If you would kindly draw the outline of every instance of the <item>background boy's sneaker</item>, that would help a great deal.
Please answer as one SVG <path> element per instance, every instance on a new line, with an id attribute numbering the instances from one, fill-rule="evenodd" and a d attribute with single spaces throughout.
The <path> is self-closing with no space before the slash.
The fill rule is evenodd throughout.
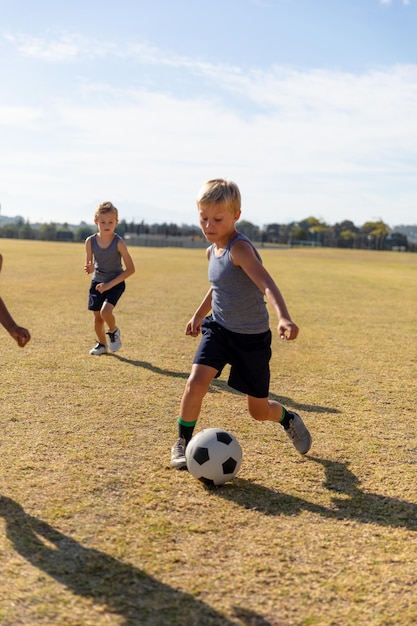
<path id="1" fill-rule="evenodd" d="M 306 454 L 312 446 L 312 438 L 301 417 L 296 413 L 292 411 L 287 411 L 289 418 L 289 428 L 284 430 L 298 452 L 302 454 Z"/>
<path id="2" fill-rule="evenodd" d="M 112 331 L 107 331 L 106 333 L 108 336 L 110 341 L 109 346 L 111 352 L 115 352 L 120 349 L 121 345 L 121 334 L 119 329 L 115 327 L 115 330 L 111 332 Z"/>
<path id="3" fill-rule="evenodd" d="M 178 469 L 187 469 L 186 457 L 185 456 L 186 442 L 184 438 L 178 438 L 178 439 L 171 449 L 171 467 Z"/>
<path id="4" fill-rule="evenodd" d="M 107 354 L 107 346 L 104 344 L 97 342 L 96 346 L 92 349 L 90 350 L 89 354 L 92 355 L 98 355 Z"/>

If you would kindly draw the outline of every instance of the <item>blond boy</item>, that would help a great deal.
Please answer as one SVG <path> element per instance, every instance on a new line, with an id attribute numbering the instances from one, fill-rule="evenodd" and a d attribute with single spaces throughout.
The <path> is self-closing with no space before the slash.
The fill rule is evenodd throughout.
<path id="1" fill-rule="evenodd" d="M 111 352 L 115 352 L 121 348 L 121 335 L 120 330 L 116 325 L 114 309 L 125 289 L 125 280 L 135 272 L 134 263 L 123 239 L 114 232 L 118 222 L 118 209 L 110 202 L 103 202 L 97 207 L 94 217 L 94 222 L 98 229 L 97 233 L 87 238 L 85 243 L 86 255 L 85 272 L 92 275 L 89 293 L 88 309 L 94 312 L 94 327 L 98 343 L 90 351 L 90 355 L 99 355 L 106 354 L 108 350 L 106 335 L 109 339 L 109 347 Z"/>
<path id="2" fill-rule="evenodd" d="M 311 447 L 312 439 L 300 416 L 296 413 L 285 409 L 281 404 L 268 398 L 270 381 L 271 335 L 265 298 L 275 311 L 278 319 L 278 333 L 283 340 L 295 340 L 298 334 L 298 327 L 292 320 L 281 292 L 265 268 L 257 251 L 248 238 L 237 231 L 236 224 L 241 215 L 241 198 L 239 189 L 235 183 L 221 179 L 214 179 L 205 183 L 197 198 L 200 226 L 205 237 L 211 244 L 207 251 L 209 265 L 208 276 L 211 286 L 186 327 L 186 334 L 195 338 L 202 331 L 202 336 L 182 398 L 178 423 L 178 438 L 171 451 L 171 466 L 177 469 L 186 469 L 185 451 L 199 416 L 203 400 L 213 379 L 218 376 L 228 362 L 231 366 L 228 384 L 246 395 L 248 411 L 252 418 L 261 421 L 267 420 L 280 423 L 295 447 L 302 454 L 306 454 Z"/>

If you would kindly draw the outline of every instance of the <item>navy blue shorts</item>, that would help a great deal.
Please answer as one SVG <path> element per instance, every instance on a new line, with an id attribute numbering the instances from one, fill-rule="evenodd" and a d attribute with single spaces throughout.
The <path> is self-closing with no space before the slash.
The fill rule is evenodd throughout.
<path id="1" fill-rule="evenodd" d="M 102 293 L 96 290 L 96 285 L 101 283 L 97 281 L 92 281 L 90 287 L 89 293 L 88 310 L 97 311 L 101 310 L 104 303 L 107 302 L 115 306 L 125 290 L 125 283 L 124 281 L 118 284 L 109 290 Z"/>
<path id="2" fill-rule="evenodd" d="M 270 373 L 269 363 L 271 356 L 271 344 L 272 334 L 270 330 L 256 334 L 243 334 L 230 331 L 220 325 L 209 316 L 204 319 L 202 325 L 202 337 L 194 358 L 193 363 L 210 366 L 218 370 L 218 377 L 226 364 L 230 364 L 231 366 L 228 382 L 229 386 L 245 394 L 259 398 L 265 398 L 269 395 Z"/>

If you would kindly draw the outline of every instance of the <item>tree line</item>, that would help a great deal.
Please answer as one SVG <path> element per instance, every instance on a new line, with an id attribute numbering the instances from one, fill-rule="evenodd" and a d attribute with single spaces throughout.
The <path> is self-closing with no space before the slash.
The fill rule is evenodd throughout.
<path id="1" fill-rule="evenodd" d="M 391 228 L 381 220 L 367 222 L 359 227 L 347 219 L 331 226 L 314 217 L 309 217 L 301 221 L 287 224 L 272 223 L 261 228 L 251 222 L 243 220 L 238 223 L 238 230 L 255 242 L 289 245 L 302 245 L 379 250 L 389 249 L 417 251 L 417 243 L 409 241 L 406 235 Z M 19 218 L 14 222 L 8 221 L 0 225 L 0 238 L 12 238 L 51 241 L 70 241 L 81 242 L 96 231 L 95 226 L 83 222 L 77 226 L 71 226 L 67 224 L 47 223 L 35 226 Z M 143 221 L 138 223 L 122 220 L 116 230 L 122 237 L 128 234 L 136 236 L 175 237 L 201 237 L 201 229 L 195 225 L 178 225 L 174 223 L 148 224 Z"/>

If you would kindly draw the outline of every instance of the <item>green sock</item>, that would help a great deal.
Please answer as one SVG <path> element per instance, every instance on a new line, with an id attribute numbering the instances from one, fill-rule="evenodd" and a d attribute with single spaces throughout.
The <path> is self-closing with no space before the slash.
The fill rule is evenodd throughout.
<path id="1" fill-rule="evenodd" d="M 187 444 L 191 439 L 193 434 L 194 428 L 197 422 L 187 422 L 183 421 L 179 416 L 178 419 L 178 433 L 180 438 L 184 438 Z"/>
<path id="2" fill-rule="evenodd" d="M 282 417 L 280 421 L 280 423 L 286 430 L 289 428 L 290 424 L 289 425 L 290 416 L 285 408 L 286 407 L 282 407 Z"/>

